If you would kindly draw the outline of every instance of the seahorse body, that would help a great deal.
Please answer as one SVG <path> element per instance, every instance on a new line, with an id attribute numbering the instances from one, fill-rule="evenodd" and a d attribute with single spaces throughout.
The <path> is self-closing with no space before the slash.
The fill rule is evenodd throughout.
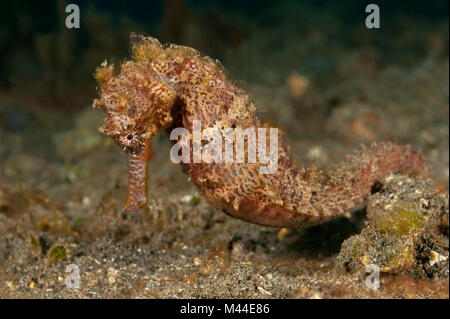
<path id="1" fill-rule="evenodd" d="M 106 117 L 105 124 L 99 129 L 115 140 L 129 155 L 129 190 L 125 211 L 137 210 L 147 204 L 147 164 L 149 157 L 152 138 L 161 128 L 170 133 L 173 128 L 182 127 L 188 130 L 192 142 L 193 120 L 200 120 L 203 128 L 217 128 L 224 134 L 225 128 L 256 128 L 263 127 L 255 115 L 255 107 L 247 95 L 228 80 L 220 64 L 188 47 L 172 45 L 164 46 L 155 38 L 132 35 L 132 60 L 124 63 L 118 73 L 114 74 L 114 67 L 104 62 L 95 75 L 100 85 L 101 97 L 93 102 L 94 106 L 104 106 Z M 426 168 L 423 157 L 409 146 L 401 146 L 390 143 L 375 144 L 351 156 L 344 162 L 326 171 L 298 168 L 288 155 L 288 149 L 280 133 L 278 140 L 278 168 L 274 174 L 259 174 L 260 163 L 196 163 L 192 160 L 187 163 L 181 163 L 183 170 L 211 204 L 230 215 L 257 224 L 281 227 L 307 227 L 324 222 L 354 208 L 369 196 L 373 185 L 391 173 L 400 171 L 423 172 Z"/>

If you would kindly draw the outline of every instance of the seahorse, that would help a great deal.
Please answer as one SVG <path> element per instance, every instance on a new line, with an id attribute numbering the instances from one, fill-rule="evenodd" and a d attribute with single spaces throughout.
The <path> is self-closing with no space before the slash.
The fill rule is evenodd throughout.
<path id="1" fill-rule="evenodd" d="M 95 77 L 99 84 L 100 96 L 92 102 L 94 107 L 103 107 L 106 117 L 105 122 L 99 130 L 109 136 L 129 155 L 129 177 L 128 196 L 124 212 L 135 211 L 147 205 L 147 185 L 148 163 L 151 152 L 152 138 L 160 129 L 169 133 L 175 128 L 185 128 L 193 141 L 194 121 L 200 121 L 204 128 L 216 129 L 223 133 L 226 128 L 246 129 L 266 127 L 257 117 L 255 105 L 250 101 L 249 95 L 230 81 L 220 63 L 189 47 L 176 45 L 163 45 L 155 38 L 131 34 L 132 59 L 124 62 L 118 71 L 105 60 L 95 73 Z M 298 167 L 288 154 L 289 150 L 282 132 L 277 135 L 278 149 L 277 155 L 278 165 L 277 170 L 270 174 L 261 174 L 259 169 L 262 164 L 248 161 L 241 162 L 219 163 L 202 160 L 198 162 L 191 160 L 194 152 L 190 152 L 190 161 L 180 163 L 183 170 L 205 198 L 216 208 L 234 217 L 256 224 L 278 227 L 308 227 L 325 222 L 357 207 L 371 194 L 371 190 L 389 174 L 399 172 L 423 174 L 428 168 L 423 156 L 409 145 L 402 146 L 389 142 L 373 144 L 349 156 L 341 163 L 324 170 Z"/>

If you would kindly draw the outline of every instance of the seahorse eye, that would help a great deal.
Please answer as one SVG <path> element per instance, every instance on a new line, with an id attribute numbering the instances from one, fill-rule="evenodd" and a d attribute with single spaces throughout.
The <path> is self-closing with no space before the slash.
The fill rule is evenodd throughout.
<path id="1" fill-rule="evenodd" d="M 132 140 L 133 139 L 133 135 L 131 134 L 130 133 L 127 137 L 128 140 Z"/>

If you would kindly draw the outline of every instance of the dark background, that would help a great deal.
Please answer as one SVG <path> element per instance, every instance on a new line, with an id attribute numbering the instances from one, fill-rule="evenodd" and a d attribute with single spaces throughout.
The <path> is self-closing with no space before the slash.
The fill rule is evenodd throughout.
<path id="1" fill-rule="evenodd" d="M 334 43 L 356 47 L 366 44 L 380 49 L 379 62 L 399 60 L 403 64 L 426 52 L 426 43 L 412 43 L 407 54 L 403 45 L 401 54 L 395 55 L 396 45 L 392 38 L 401 37 L 406 33 L 414 34 L 419 29 L 432 22 L 448 21 L 448 1 L 362 1 L 355 0 L 343 1 L 271 1 L 267 0 L 249 1 L 154 0 L 150 1 L 137 0 L 127 1 L 71 1 L 81 8 L 81 28 L 68 30 L 64 25 L 66 15 L 64 11 L 67 1 L 2 1 L 0 16 L 0 91 L 14 89 L 31 96 L 43 106 L 81 107 L 93 97 L 95 84 L 92 79 L 93 70 L 106 58 L 121 61 L 128 55 L 129 33 L 138 32 L 157 37 L 163 42 L 171 42 L 193 46 L 206 54 L 219 59 L 226 67 L 233 64 L 232 52 L 236 50 L 256 33 L 263 33 L 283 23 L 294 15 L 295 23 L 290 25 L 298 35 L 298 39 L 290 39 L 280 34 L 279 43 L 273 43 L 274 49 L 288 41 L 298 41 L 316 31 L 325 31 L 330 48 Z M 354 27 L 363 25 L 366 15 L 365 6 L 372 2 L 380 6 L 382 28 L 377 32 L 368 33 L 355 37 Z"/>

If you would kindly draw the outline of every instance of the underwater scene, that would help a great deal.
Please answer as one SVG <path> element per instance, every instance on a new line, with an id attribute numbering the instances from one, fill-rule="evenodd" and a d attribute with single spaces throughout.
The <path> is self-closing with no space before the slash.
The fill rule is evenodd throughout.
<path id="1" fill-rule="evenodd" d="M 325 0 L 298 1 L 142 0 L 118 1 L 28 1 L 2 1 L 0 13 L 0 299 L 29 298 L 335 299 L 350 298 L 449 299 L 449 1 Z"/>

